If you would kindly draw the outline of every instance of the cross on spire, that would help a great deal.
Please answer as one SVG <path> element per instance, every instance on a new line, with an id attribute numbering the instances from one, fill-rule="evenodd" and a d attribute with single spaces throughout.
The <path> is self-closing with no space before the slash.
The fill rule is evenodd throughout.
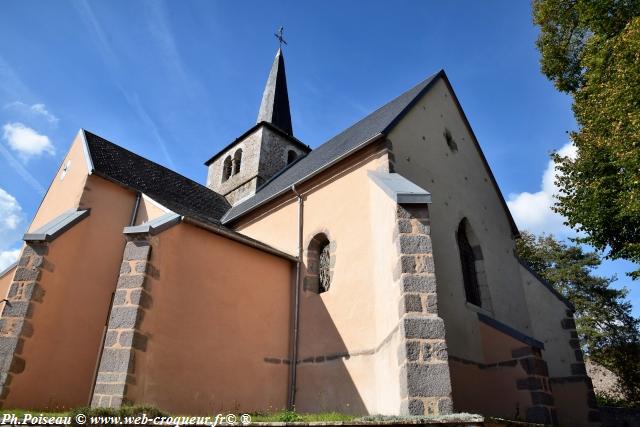
<path id="1" fill-rule="evenodd" d="M 288 43 L 284 40 L 283 33 L 284 29 L 282 25 L 277 32 L 273 35 L 279 40 L 280 48 L 282 48 L 282 47 L 283 42 L 286 46 L 287 44 Z"/>

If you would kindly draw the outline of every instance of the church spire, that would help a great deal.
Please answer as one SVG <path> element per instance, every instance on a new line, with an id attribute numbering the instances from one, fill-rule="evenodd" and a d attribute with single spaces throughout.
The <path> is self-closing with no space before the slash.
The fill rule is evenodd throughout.
<path id="1" fill-rule="evenodd" d="M 289 135 L 293 135 L 286 80 L 284 60 L 281 48 L 279 48 L 272 65 L 263 95 L 261 104 L 257 119 L 257 123 L 263 122 L 268 122 L 272 124 Z"/>

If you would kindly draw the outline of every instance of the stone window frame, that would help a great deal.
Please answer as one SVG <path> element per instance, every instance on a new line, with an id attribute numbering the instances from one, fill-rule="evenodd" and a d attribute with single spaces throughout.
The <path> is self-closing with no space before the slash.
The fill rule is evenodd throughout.
<path id="1" fill-rule="evenodd" d="M 304 280 L 304 290 L 313 292 L 317 294 L 321 294 L 328 291 L 333 283 L 334 273 L 334 269 L 336 258 L 336 245 L 335 240 L 331 240 L 328 233 L 324 232 L 317 232 L 307 245 L 306 272 Z M 321 259 L 323 252 L 328 259 L 327 262 L 326 273 L 329 282 L 323 285 L 321 282 Z"/>
<path id="2" fill-rule="evenodd" d="M 232 175 L 235 175 L 239 173 L 241 169 L 242 158 L 243 152 L 242 148 L 239 148 L 235 151 L 232 163 L 233 165 L 232 171 Z"/>
<path id="3" fill-rule="evenodd" d="M 228 155 L 225 159 L 223 163 L 222 170 L 222 182 L 226 182 L 230 177 L 232 174 L 232 159 L 230 155 Z"/>
<path id="4" fill-rule="evenodd" d="M 482 248 L 478 239 L 474 232 L 469 220 L 465 217 L 460 221 L 455 233 L 460 259 L 460 266 L 463 277 L 463 283 L 465 291 L 465 298 L 467 303 L 476 307 L 486 310 L 491 314 L 493 311 Z M 465 241 L 468 245 L 467 250 L 463 252 L 461 246 Z M 477 294 L 469 296 L 469 290 Z M 468 265 L 465 270 L 465 263 Z M 462 236 L 465 240 L 460 240 Z M 465 275 L 465 271 L 469 272 Z M 468 273 L 472 273 L 471 277 Z"/>

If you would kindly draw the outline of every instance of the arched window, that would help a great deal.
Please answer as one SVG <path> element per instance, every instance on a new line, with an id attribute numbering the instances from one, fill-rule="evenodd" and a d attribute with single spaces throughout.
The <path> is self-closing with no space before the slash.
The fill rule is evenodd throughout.
<path id="1" fill-rule="evenodd" d="M 287 154 L 287 164 L 289 164 L 293 162 L 297 157 L 297 153 L 295 151 L 291 150 L 289 150 Z"/>
<path id="2" fill-rule="evenodd" d="M 228 180 L 231 175 L 232 169 L 232 163 L 231 156 L 227 156 L 224 161 L 223 163 L 222 182 L 224 182 Z"/>
<path id="3" fill-rule="evenodd" d="M 476 267 L 476 261 L 473 248 L 469 242 L 469 239 L 467 234 L 466 219 L 463 219 L 460 223 L 457 232 L 457 239 L 460 256 L 466 298 L 468 302 L 477 306 L 481 306 L 481 300 L 480 289 Z"/>
<path id="4" fill-rule="evenodd" d="M 322 293 L 329 290 L 333 276 L 333 266 L 335 262 L 335 253 L 332 249 L 336 246 L 330 242 L 325 233 L 318 233 L 311 241 L 308 248 L 307 267 L 307 273 L 304 285 L 304 290 L 310 290 L 317 293 Z"/>
<path id="5" fill-rule="evenodd" d="M 234 155 L 233 164 L 233 173 L 234 175 L 240 172 L 241 167 L 242 155 L 242 149 L 238 149 L 235 153 Z"/>

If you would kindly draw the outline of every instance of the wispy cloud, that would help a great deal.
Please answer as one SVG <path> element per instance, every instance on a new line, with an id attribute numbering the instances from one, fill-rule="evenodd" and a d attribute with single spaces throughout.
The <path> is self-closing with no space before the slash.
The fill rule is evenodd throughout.
<path id="1" fill-rule="evenodd" d="M 23 229 L 24 214 L 21 207 L 16 198 L 0 187 L 0 272 L 15 261 L 19 255 L 20 249 L 15 247 L 19 245 L 19 239 Z"/>
<path id="2" fill-rule="evenodd" d="M 520 229 L 526 230 L 535 234 L 548 233 L 552 233 L 562 237 L 576 234 L 577 233 L 564 224 L 565 218 L 551 209 L 555 202 L 559 191 L 555 182 L 557 174 L 559 173 L 553 160 L 549 160 L 542 177 L 541 191 L 533 193 L 526 192 L 509 194 L 507 203 L 516 223 Z M 567 143 L 558 152 L 561 156 L 575 158 L 576 154 L 576 147 L 571 143 Z"/>
<path id="3" fill-rule="evenodd" d="M 45 189 L 31 173 L 15 158 L 3 144 L 0 144 L 0 153 L 5 159 L 11 168 L 31 187 L 38 193 L 42 195 L 45 194 Z"/>
<path id="4" fill-rule="evenodd" d="M 55 155 L 55 149 L 48 136 L 39 133 L 35 130 L 21 123 L 18 122 L 14 123 L 8 123 L 3 126 L 3 139 L 6 140 L 10 148 L 16 152 L 25 161 L 35 156 L 39 156 L 46 152 L 51 155 Z"/>
<path id="5" fill-rule="evenodd" d="M 108 68 L 115 84 L 119 89 L 127 102 L 133 110 L 146 126 L 150 129 L 164 156 L 168 164 L 172 168 L 176 167 L 174 163 L 165 140 L 161 135 L 158 124 L 152 117 L 144 107 L 136 93 L 126 89 L 120 79 L 121 71 L 120 63 L 102 27 L 89 3 L 85 0 L 73 3 L 75 4 L 79 13 L 94 35 L 94 42 L 98 48 L 104 63 Z M 177 55 L 177 50 L 171 53 L 171 42 L 166 40 L 165 41 L 171 54 L 173 54 Z"/>
<path id="6" fill-rule="evenodd" d="M 47 109 L 45 104 L 40 103 L 29 105 L 19 101 L 16 101 L 5 105 L 4 109 L 14 109 L 19 111 L 25 114 L 40 116 L 46 120 L 49 123 L 53 125 L 57 125 L 59 119 L 52 113 Z"/>

